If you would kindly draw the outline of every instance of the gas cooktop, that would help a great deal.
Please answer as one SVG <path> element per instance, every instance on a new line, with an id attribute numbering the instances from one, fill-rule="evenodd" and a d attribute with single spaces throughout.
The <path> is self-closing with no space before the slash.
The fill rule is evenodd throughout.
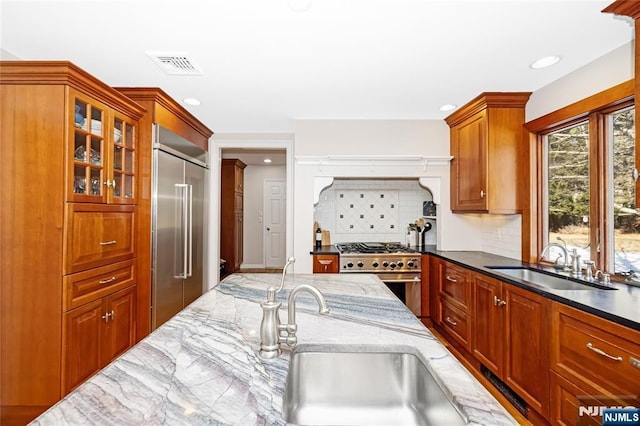
<path id="1" fill-rule="evenodd" d="M 397 242 L 354 242 L 350 243 L 343 243 L 335 244 L 340 254 L 382 254 L 405 253 L 415 253 L 415 250 L 409 248 Z"/>

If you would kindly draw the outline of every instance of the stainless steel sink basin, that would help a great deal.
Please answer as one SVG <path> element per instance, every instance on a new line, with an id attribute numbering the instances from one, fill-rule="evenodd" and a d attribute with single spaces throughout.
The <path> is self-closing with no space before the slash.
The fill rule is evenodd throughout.
<path id="1" fill-rule="evenodd" d="M 558 290 L 615 290 L 615 288 L 603 286 L 596 283 L 587 282 L 581 283 L 570 280 L 564 277 L 550 275 L 536 270 L 524 267 L 503 267 L 493 266 L 488 268 L 500 273 L 531 283 L 536 286 Z"/>
<path id="2" fill-rule="evenodd" d="M 352 425 L 365 424 L 388 425 L 428 425 L 433 424 L 462 425 L 468 423 L 451 403 L 411 346 L 371 347 L 330 345 L 301 345 L 292 352 L 283 403 L 283 419 L 290 423 L 306 425 Z"/>

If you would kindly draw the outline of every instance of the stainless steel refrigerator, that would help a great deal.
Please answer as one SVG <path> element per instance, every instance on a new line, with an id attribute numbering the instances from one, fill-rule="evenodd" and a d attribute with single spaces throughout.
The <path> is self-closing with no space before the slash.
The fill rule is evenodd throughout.
<path id="1" fill-rule="evenodd" d="M 157 328 L 201 295 L 203 291 L 205 274 L 204 263 L 206 248 L 206 212 L 205 193 L 208 174 L 207 161 L 207 152 L 183 138 L 158 125 L 154 125 L 154 133 L 152 186 L 153 190 L 152 215 L 152 330 Z"/>

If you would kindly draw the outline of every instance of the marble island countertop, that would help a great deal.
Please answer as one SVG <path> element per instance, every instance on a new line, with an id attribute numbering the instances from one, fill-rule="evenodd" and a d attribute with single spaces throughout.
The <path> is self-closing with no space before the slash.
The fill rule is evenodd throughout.
<path id="1" fill-rule="evenodd" d="M 121 356 L 35 420 L 38 425 L 80 424 L 85 425 L 137 425 L 150 424 L 192 425 L 219 424 L 248 425 L 260 424 L 269 425 L 285 424 L 282 415 L 282 404 L 290 350 L 285 350 L 280 357 L 265 361 L 257 355 L 260 343 L 259 330 L 262 315 L 261 302 L 266 301 L 266 287 L 279 285 L 281 274 L 233 274 Z M 287 320 L 286 306 L 288 293 L 295 285 L 310 284 L 322 290 L 331 312 L 320 317 L 315 299 L 310 294 L 301 294 L 295 302 L 299 344 L 410 345 L 427 361 L 427 367 L 459 410 L 471 424 L 518 424 L 498 403 L 373 274 L 320 274 L 316 275 L 288 275 L 284 290 L 277 295 L 283 304 L 279 315 L 283 323 Z"/>

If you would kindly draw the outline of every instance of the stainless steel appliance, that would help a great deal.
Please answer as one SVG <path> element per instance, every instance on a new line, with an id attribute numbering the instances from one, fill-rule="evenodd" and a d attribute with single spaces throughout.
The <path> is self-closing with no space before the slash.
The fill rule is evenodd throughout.
<path id="1" fill-rule="evenodd" d="M 201 295 L 204 287 L 204 265 L 206 218 L 205 192 L 207 175 L 207 152 L 183 138 L 156 124 L 154 130 L 152 185 L 153 189 L 152 218 L 152 330 L 157 328 Z"/>
<path id="2" fill-rule="evenodd" d="M 389 288 L 416 316 L 420 316 L 421 310 L 421 254 L 407 247 L 395 242 L 357 242 L 355 243 L 340 243 L 335 245 L 340 254 L 340 273 L 375 273 Z"/>

